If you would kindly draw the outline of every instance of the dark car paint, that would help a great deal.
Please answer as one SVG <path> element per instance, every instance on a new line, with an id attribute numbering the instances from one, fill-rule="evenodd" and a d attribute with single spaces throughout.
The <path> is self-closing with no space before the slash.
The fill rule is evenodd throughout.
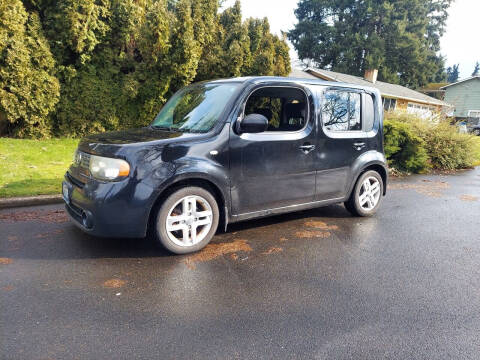
<path id="1" fill-rule="evenodd" d="M 281 78 L 258 77 L 227 80 L 241 84 L 238 92 L 229 103 L 217 124 L 208 134 L 195 134 L 165 131 L 150 127 L 88 136 L 79 143 L 79 150 L 90 154 L 124 159 L 130 164 L 131 172 L 127 179 L 116 182 L 102 182 L 81 174 L 78 167 L 72 165 L 64 178 L 72 200 L 65 206 L 75 223 L 83 230 L 97 236 L 126 237 L 142 237 L 146 235 L 149 220 L 153 206 L 165 190 L 181 181 L 201 180 L 208 183 L 219 198 L 220 206 L 224 212 L 225 224 L 257 217 L 319 206 L 347 200 L 361 171 L 372 165 L 380 166 L 383 170 L 386 190 L 386 165 L 383 153 L 383 125 L 378 90 L 313 80 L 300 80 Z M 292 86 L 304 90 L 309 100 L 308 125 L 302 131 L 281 133 L 237 134 L 234 124 L 243 113 L 243 105 L 251 92 L 263 86 Z M 363 133 L 361 139 L 367 144 L 361 152 L 354 149 L 353 144 L 358 138 L 334 139 L 326 135 L 321 126 L 319 93 L 332 86 L 353 88 L 371 93 L 378 97 L 375 104 L 376 118 L 375 127 L 369 134 Z M 80 223 L 82 211 L 89 215 L 90 222 L 87 228 Z M 306 144 L 315 145 L 315 150 L 304 154 L 299 147 Z M 343 142 L 344 152 L 338 152 L 338 142 Z"/>

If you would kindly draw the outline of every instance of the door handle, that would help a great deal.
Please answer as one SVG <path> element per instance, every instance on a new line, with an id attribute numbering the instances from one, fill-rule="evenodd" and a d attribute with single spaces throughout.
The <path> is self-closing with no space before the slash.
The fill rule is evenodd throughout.
<path id="1" fill-rule="evenodd" d="M 315 149 L 315 145 L 310 145 L 306 144 L 299 147 L 299 148 L 304 154 L 308 154 L 309 153 Z"/>
<path id="2" fill-rule="evenodd" d="M 357 142 L 353 144 L 353 147 L 357 150 L 361 150 L 366 146 L 365 142 Z"/>

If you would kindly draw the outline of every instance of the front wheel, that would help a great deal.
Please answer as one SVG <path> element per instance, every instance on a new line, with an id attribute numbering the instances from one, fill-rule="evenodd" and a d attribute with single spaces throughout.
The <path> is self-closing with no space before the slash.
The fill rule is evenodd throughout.
<path id="1" fill-rule="evenodd" d="M 480 129 L 475 129 L 474 131 L 473 129 L 473 134 L 477 136 L 480 136 Z"/>
<path id="2" fill-rule="evenodd" d="M 384 185 L 381 175 L 375 171 L 367 171 L 359 178 L 348 201 L 345 202 L 345 206 L 349 212 L 356 216 L 366 217 L 374 215 L 378 209 L 382 199 Z"/>
<path id="3" fill-rule="evenodd" d="M 201 249 L 207 245 L 213 237 L 216 232 L 219 221 L 219 211 L 217 203 L 212 194 L 203 188 L 195 187 L 186 187 L 178 190 L 169 195 L 160 208 L 156 218 L 155 231 L 157 240 L 167 249 L 176 254 L 185 254 L 195 252 Z"/>

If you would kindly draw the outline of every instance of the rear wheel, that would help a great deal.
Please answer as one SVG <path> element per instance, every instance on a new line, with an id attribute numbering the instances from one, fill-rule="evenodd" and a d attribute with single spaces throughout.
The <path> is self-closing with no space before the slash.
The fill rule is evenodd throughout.
<path id="1" fill-rule="evenodd" d="M 203 188 L 195 187 L 185 187 L 174 192 L 166 198 L 159 210 L 156 219 L 155 229 L 157 240 L 166 248 L 170 251 L 176 254 L 185 254 L 194 252 L 200 250 L 208 244 L 216 232 L 219 220 L 219 211 L 217 203 L 212 194 Z"/>
<path id="2" fill-rule="evenodd" d="M 373 171 L 368 171 L 361 175 L 356 184 L 349 199 L 345 204 L 346 209 L 355 216 L 365 217 L 374 215 L 379 207 L 382 199 L 384 183 L 380 174 L 372 170 Z"/>

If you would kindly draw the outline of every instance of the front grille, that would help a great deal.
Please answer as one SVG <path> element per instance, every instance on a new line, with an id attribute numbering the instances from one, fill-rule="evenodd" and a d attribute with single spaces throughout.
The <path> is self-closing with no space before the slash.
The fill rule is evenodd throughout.
<path id="1" fill-rule="evenodd" d="M 66 174 L 69 181 L 76 186 L 82 189 L 84 189 L 83 188 L 85 184 L 78 179 L 73 176 L 68 172 Z"/>

